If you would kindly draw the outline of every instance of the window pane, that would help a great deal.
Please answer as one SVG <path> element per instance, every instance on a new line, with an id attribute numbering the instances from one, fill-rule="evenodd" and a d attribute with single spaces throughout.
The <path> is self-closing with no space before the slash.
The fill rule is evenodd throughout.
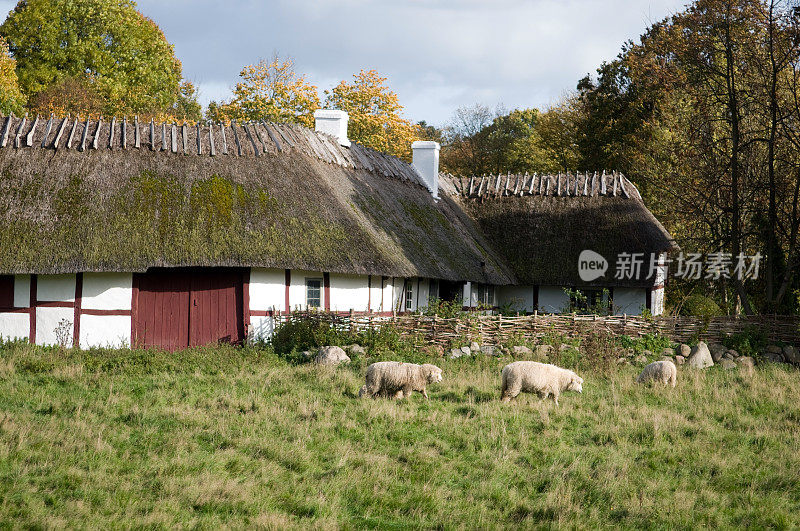
<path id="1" fill-rule="evenodd" d="M 306 303 L 309 308 L 320 308 L 322 304 L 321 297 L 321 291 L 322 281 L 319 279 L 306 280 Z"/>

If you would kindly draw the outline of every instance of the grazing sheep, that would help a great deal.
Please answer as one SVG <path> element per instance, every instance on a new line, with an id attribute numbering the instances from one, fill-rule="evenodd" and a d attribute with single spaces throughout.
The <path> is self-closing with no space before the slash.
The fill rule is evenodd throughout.
<path id="1" fill-rule="evenodd" d="M 365 377 L 366 383 L 359 391 L 359 397 L 367 396 L 373 398 L 379 395 L 386 396 L 393 396 L 399 399 L 410 396 L 413 391 L 421 392 L 427 400 L 426 384 L 442 382 L 442 371 L 439 367 L 429 364 L 422 365 L 392 361 L 376 362 L 368 366 Z"/>
<path id="2" fill-rule="evenodd" d="M 558 367 L 554 365 L 530 361 L 517 361 L 505 366 L 502 371 L 502 387 L 501 400 L 506 402 L 517 396 L 521 392 L 536 392 L 542 400 L 551 395 L 557 406 L 559 394 L 563 391 L 576 391 L 582 394 L 582 387 L 583 379 L 572 371 Z"/>
<path id="3" fill-rule="evenodd" d="M 671 361 L 662 360 L 647 364 L 637 378 L 636 383 L 659 382 L 665 385 L 670 385 L 674 388 L 676 384 L 677 374 L 677 369 L 675 364 Z"/>

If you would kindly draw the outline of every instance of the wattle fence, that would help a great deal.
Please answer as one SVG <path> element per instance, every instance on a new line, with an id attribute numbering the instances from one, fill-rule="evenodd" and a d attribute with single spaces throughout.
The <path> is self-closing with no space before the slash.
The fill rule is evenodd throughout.
<path id="1" fill-rule="evenodd" d="M 699 340 L 718 341 L 727 336 L 750 329 L 757 329 L 765 334 L 770 341 L 800 345 L 800 316 L 771 315 L 714 317 L 707 319 L 683 316 L 663 316 L 650 319 L 638 316 L 608 316 L 565 314 L 539 314 L 512 316 L 472 314 L 456 318 L 416 315 L 383 316 L 371 313 L 352 312 L 348 314 L 318 313 L 293 313 L 294 318 L 319 320 L 331 323 L 339 328 L 360 331 L 377 328 L 390 322 L 403 336 L 419 342 L 447 346 L 454 342 L 475 340 L 482 344 L 500 344 L 512 338 L 536 339 L 555 334 L 571 337 L 580 337 L 599 332 L 617 335 L 640 336 L 647 334 L 659 334 L 667 336 L 677 342 L 690 342 Z"/>

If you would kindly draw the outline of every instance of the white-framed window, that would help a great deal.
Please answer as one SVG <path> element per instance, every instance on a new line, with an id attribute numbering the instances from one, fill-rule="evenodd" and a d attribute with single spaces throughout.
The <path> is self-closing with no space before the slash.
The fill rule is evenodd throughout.
<path id="1" fill-rule="evenodd" d="M 405 280 L 404 289 L 404 296 L 405 300 L 404 309 L 407 311 L 413 311 L 413 284 L 414 284 L 412 280 Z"/>
<path id="2" fill-rule="evenodd" d="M 477 299 L 476 301 L 478 305 L 481 305 L 490 307 L 494 306 L 494 285 L 479 284 L 475 286 L 475 291 Z"/>
<path id="3" fill-rule="evenodd" d="M 322 290 L 323 280 L 320 278 L 306 278 L 306 304 L 308 308 L 322 308 Z"/>

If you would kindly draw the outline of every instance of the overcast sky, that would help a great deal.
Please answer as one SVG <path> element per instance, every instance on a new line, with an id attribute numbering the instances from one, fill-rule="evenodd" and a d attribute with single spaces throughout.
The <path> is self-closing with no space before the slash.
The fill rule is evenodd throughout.
<path id="1" fill-rule="evenodd" d="M 298 71 L 307 73 L 311 81 L 323 90 L 363 69 L 375 69 L 388 78 L 391 88 L 398 93 L 408 118 L 443 125 L 457 107 L 478 102 L 493 107 L 500 103 L 508 109 L 546 106 L 565 92 L 575 89 L 577 80 L 603 62 L 615 58 L 625 40 L 637 38 L 648 25 L 680 9 L 686 2 L 679 0 L 276 0 L 138 0 L 139 9 L 162 28 L 183 64 L 183 74 L 200 88 L 202 102 L 227 98 L 242 66 L 277 53 L 294 57 Z M 0 0 L 0 17 L 14 7 L 14 0 Z"/>

